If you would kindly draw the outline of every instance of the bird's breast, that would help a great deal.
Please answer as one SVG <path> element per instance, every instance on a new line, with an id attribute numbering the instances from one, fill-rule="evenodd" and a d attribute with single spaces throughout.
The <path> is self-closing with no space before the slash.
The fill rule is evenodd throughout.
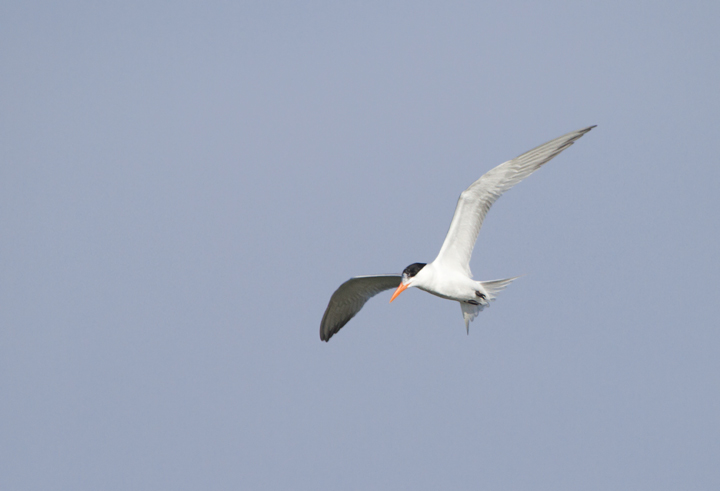
<path id="1" fill-rule="evenodd" d="M 477 299 L 475 292 L 478 290 L 477 282 L 459 273 L 443 271 L 433 271 L 433 274 L 422 280 L 424 280 L 415 285 L 422 290 L 442 298 L 464 302 Z"/>

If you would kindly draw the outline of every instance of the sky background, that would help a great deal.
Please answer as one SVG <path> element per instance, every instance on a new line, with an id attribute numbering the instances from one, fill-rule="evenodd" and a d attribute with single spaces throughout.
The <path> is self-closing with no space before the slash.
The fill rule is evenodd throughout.
<path id="1" fill-rule="evenodd" d="M 0 3 L 0 488 L 8 490 L 423 489 L 663 490 L 720 488 L 720 382 L 719 222 L 720 2 L 622 1 L 601 2 L 59 2 L 7 1 Z M 594 123 L 599 126 L 499 200 L 485 220 L 471 264 L 477 280 L 523 275 L 472 323 L 468 337 L 458 305 L 411 289 L 389 306 L 390 291 L 376 297 L 328 344 L 319 341 L 319 323 L 332 291 L 353 275 L 401 272 L 410 263 L 432 261 L 440 247 L 460 192 L 487 170 L 550 139 Z"/>

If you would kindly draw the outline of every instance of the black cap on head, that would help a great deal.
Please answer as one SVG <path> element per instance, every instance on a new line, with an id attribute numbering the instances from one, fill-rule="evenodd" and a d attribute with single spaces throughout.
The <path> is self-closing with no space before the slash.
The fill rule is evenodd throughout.
<path id="1" fill-rule="evenodd" d="M 413 263 L 404 269 L 403 274 L 403 276 L 408 276 L 406 277 L 411 278 L 415 276 L 426 264 L 427 263 Z"/>

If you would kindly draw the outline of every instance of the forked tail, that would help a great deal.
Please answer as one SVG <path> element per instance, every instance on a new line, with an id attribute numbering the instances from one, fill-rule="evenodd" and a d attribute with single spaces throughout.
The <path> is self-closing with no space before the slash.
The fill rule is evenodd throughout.
<path id="1" fill-rule="evenodd" d="M 469 304 L 471 303 L 460 302 L 461 310 L 462 310 L 467 332 L 469 335 L 469 323 L 482 311 L 484 307 L 489 306 L 489 301 L 495 300 L 495 295 L 506 288 L 511 282 L 518 278 L 518 277 L 482 282 L 480 283 L 487 294 L 487 299 L 477 305 Z"/>
<path id="2" fill-rule="evenodd" d="M 495 300 L 495 294 L 503 290 L 513 281 L 520 276 L 498 280 L 480 282 L 489 295 L 491 300 Z"/>

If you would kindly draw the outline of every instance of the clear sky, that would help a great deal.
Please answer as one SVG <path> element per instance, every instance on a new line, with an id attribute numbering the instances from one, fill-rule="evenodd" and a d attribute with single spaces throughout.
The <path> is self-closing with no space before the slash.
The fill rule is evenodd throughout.
<path id="1" fill-rule="evenodd" d="M 720 489 L 720 260 L 720 138 L 720 2 L 655 2 L 260 2 L 3 2 L 0 6 L 0 486 L 2 490 L 428 489 L 643 490 Z M 465 330 L 459 306 L 413 289 L 389 305 L 390 291 L 375 298 L 327 344 L 319 341 L 319 321 L 334 289 L 353 275 L 400 272 L 412 262 L 430 262 L 439 250 L 460 192 L 490 168 L 554 137 L 595 123 L 599 127 L 496 202 L 484 224 L 471 265 L 477 280 L 523 275 Z"/>

